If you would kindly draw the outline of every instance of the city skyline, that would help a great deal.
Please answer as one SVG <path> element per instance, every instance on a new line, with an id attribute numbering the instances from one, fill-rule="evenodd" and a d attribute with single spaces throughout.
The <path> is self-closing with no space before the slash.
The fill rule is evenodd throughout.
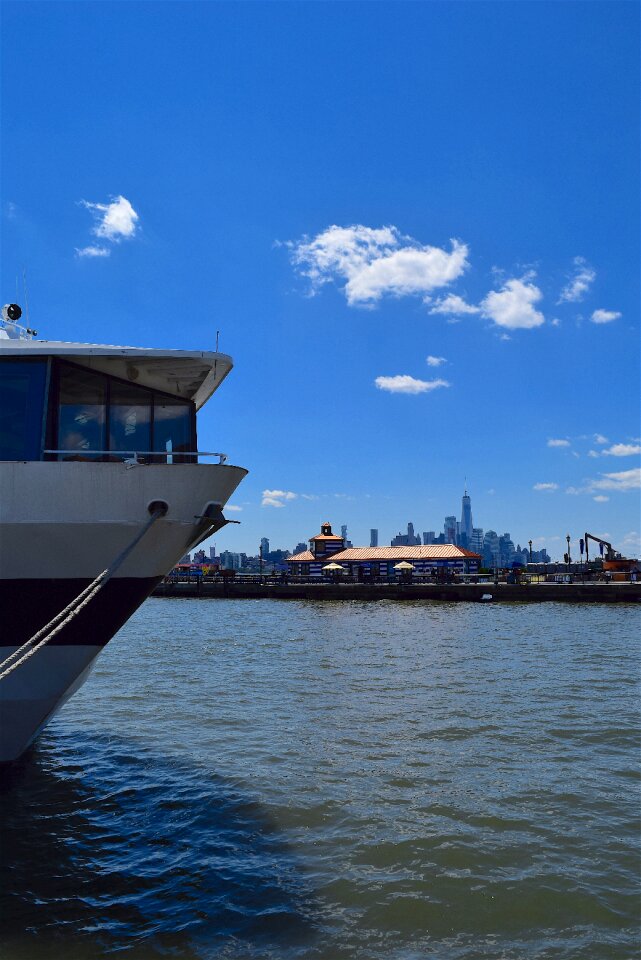
<path id="1" fill-rule="evenodd" d="M 474 522 L 562 556 L 566 533 L 576 542 L 586 529 L 610 540 L 626 554 L 639 554 L 641 461 L 639 414 L 639 6 L 614 0 L 608 3 L 272 4 L 3 4 L 4 77 L 2 241 L 6 282 L 3 301 L 24 300 L 23 275 L 28 274 L 28 324 L 56 340 L 207 350 L 218 346 L 235 359 L 232 373 L 198 417 L 199 449 L 220 450 L 250 471 L 225 513 L 236 521 L 215 538 L 223 549 L 256 553 L 261 536 L 290 547 L 328 519 L 348 526 L 353 543 L 367 544 L 372 526 L 385 544 L 413 518 L 418 534 L 456 513 L 465 483 L 473 498 Z M 177 49 L 190 51 L 177 70 L 168 70 Z"/>

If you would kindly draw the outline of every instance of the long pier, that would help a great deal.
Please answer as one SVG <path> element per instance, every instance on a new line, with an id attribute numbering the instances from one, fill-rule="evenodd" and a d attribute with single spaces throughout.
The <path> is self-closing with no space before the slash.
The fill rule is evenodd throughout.
<path id="1" fill-rule="evenodd" d="M 416 600 L 484 602 L 533 602 L 546 601 L 582 603 L 638 603 L 641 599 L 641 582 L 528 583 L 524 584 L 498 583 L 469 583 L 429 584 L 401 583 L 285 583 L 280 581 L 246 582 L 231 580 L 210 581 L 200 579 L 191 581 L 165 581 L 158 585 L 152 595 L 156 597 L 177 598 L 307 600 L 320 601 L 373 601 L 388 600 L 403 601 Z"/>

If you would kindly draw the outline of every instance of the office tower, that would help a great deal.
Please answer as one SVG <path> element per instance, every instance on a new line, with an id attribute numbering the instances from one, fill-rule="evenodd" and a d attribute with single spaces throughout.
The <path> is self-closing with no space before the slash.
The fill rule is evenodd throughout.
<path id="1" fill-rule="evenodd" d="M 370 547 L 378 547 L 378 529 L 372 528 L 370 531 Z"/>
<path id="2" fill-rule="evenodd" d="M 260 553 L 264 560 L 270 552 L 269 538 L 263 537 L 260 542 Z"/>
<path id="3" fill-rule="evenodd" d="M 299 553 L 304 552 L 308 549 L 307 543 L 303 542 L 299 542 L 293 549 L 293 556 Z"/>
<path id="4" fill-rule="evenodd" d="M 483 564 L 487 567 L 496 567 L 500 565 L 500 553 L 499 538 L 496 532 L 492 530 L 488 530 L 484 535 L 483 544 Z"/>
<path id="5" fill-rule="evenodd" d="M 473 526 L 471 506 L 471 499 L 466 490 L 465 491 L 462 500 L 462 506 L 460 526 L 461 533 L 465 534 L 468 539 L 470 543 L 473 535 Z"/>
<path id="6" fill-rule="evenodd" d="M 484 533 L 483 528 L 472 528 L 472 536 L 470 539 L 470 544 L 469 549 L 474 552 L 482 554 L 483 550 L 483 539 Z"/>
<path id="7" fill-rule="evenodd" d="M 457 522 L 455 516 L 446 516 L 444 523 L 444 531 L 445 543 L 451 544 L 455 544 L 456 540 L 456 526 Z"/>
<path id="8" fill-rule="evenodd" d="M 423 545 L 429 545 L 434 543 L 436 535 L 434 531 L 427 531 L 423 533 Z"/>
<path id="9" fill-rule="evenodd" d="M 407 533 L 405 534 L 398 533 L 396 537 L 391 542 L 391 546 L 409 546 L 420 545 L 421 541 L 419 536 L 415 536 L 413 523 L 409 522 L 407 526 Z"/>
<path id="10" fill-rule="evenodd" d="M 241 563 L 241 554 L 228 551 L 223 551 L 220 556 L 221 567 L 225 569 L 233 569 L 237 570 L 240 569 Z"/>
<path id="11" fill-rule="evenodd" d="M 209 557 L 212 561 L 216 559 L 216 549 L 215 544 L 209 548 Z"/>
<path id="12" fill-rule="evenodd" d="M 341 536 L 343 540 L 347 540 L 347 525 L 342 525 L 341 528 Z"/>
<path id="13" fill-rule="evenodd" d="M 500 562 L 502 567 L 509 567 L 514 559 L 515 557 L 515 549 L 509 533 L 504 533 L 499 539 L 499 550 Z"/>

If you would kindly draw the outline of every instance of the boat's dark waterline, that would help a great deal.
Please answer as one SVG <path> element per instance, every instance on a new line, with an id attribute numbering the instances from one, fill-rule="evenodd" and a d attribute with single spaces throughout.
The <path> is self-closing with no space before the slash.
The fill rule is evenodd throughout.
<path id="1" fill-rule="evenodd" d="M 15 646 L 24 643 L 66 607 L 92 581 L 88 579 L 13 579 L 0 581 L 0 608 L 2 612 L 0 646 Z M 83 610 L 50 641 L 51 645 L 82 645 L 105 646 L 114 635 L 153 590 L 161 578 L 149 577 L 145 578 L 114 578 L 106 584 Z"/>

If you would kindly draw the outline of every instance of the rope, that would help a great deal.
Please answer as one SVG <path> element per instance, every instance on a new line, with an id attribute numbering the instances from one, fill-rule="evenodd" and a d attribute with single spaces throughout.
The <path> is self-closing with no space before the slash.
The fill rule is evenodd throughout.
<path id="1" fill-rule="evenodd" d="M 142 539 L 156 520 L 165 515 L 167 511 L 164 505 L 154 510 L 149 519 L 127 547 L 119 554 L 109 567 L 104 570 L 86 587 L 60 612 L 34 635 L 0 663 L 0 681 L 6 677 L 53 639 L 70 622 L 77 616 L 104 587 Z"/>

